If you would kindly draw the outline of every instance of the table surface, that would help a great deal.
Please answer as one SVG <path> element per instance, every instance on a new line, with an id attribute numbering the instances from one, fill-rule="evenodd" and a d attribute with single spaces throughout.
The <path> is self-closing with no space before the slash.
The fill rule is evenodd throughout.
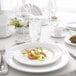
<path id="1" fill-rule="evenodd" d="M 71 57 L 70 58 L 69 63 L 64 67 L 61 69 L 54 72 L 52 72 L 41 74 L 37 74 L 31 73 L 21 72 L 12 68 L 9 66 L 9 71 L 7 75 L 8 76 L 38 76 L 36 75 L 41 76 L 55 76 L 59 75 L 57 76 L 61 75 L 75 71 L 76 71 L 76 67 L 75 69 L 76 65 L 76 60 Z M 50 31 L 50 30 L 49 26 L 43 26 L 42 30 L 41 37 L 40 41 L 43 42 L 47 42 L 51 43 L 54 42 L 55 44 L 55 41 L 59 41 L 60 44 L 64 45 L 65 44 L 64 39 L 65 38 L 59 38 L 59 40 L 51 37 L 50 34 L 51 36 Z M 6 48 L 10 47 L 9 48 L 13 46 L 15 43 L 15 36 L 17 36 L 13 33 L 12 32 L 12 36 L 8 37 L 10 38 L 0 39 L 0 45 L 2 45 L 2 44 L 6 46 Z M 72 49 L 74 52 L 76 48 L 74 46 L 74 48 L 71 46 L 68 47 L 72 47 Z M 0 75 L 0 76 L 4 76 L 2 75 Z M 46 36 L 45 37 L 45 35 L 46 35 Z"/>

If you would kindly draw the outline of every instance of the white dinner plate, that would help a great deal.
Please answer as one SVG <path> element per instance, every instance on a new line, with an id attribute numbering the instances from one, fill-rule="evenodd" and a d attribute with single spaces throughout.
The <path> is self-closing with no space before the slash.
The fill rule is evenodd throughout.
<path id="1" fill-rule="evenodd" d="M 11 36 L 12 34 L 12 33 L 9 29 L 5 35 L 0 35 L 0 39 L 7 38 Z"/>
<path id="2" fill-rule="evenodd" d="M 14 47 L 10 50 L 13 51 L 15 51 L 14 58 L 14 59 L 20 63 L 33 66 L 41 66 L 54 63 L 55 62 L 59 59 L 62 53 L 60 49 L 59 51 L 59 48 L 58 48 L 53 44 L 44 43 L 46 44 L 43 43 L 35 42 L 31 43 L 28 43 L 23 46 L 24 45 L 18 46 L 15 48 Z M 41 47 L 45 49 L 43 50 L 46 54 L 45 60 L 43 61 L 34 60 L 30 60 L 27 55 L 23 55 L 22 53 L 23 49 L 27 49 L 36 48 L 37 47 Z M 20 48 L 20 49 L 19 50 L 19 48 Z M 21 51 L 21 49 L 22 49 L 22 50 Z M 17 51 L 16 52 L 16 50 L 17 50 Z"/>
<path id="3" fill-rule="evenodd" d="M 65 37 L 64 40 L 67 44 L 74 46 L 76 46 L 76 43 L 73 43 L 69 40 L 71 36 L 69 35 Z"/>
<path id="4" fill-rule="evenodd" d="M 57 61 L 60 57 L 62 52 L 61 53 L 61 49 L 60 51 L 54 44 L 43 43 L 37 42 L 33 42 L 31 43 L 27 43 L 23 45 L 17 46 L 10 49 L 8 50 L 14 51 L 14 56 L 13 56 L 15 60 L 23 64 L 25 64 L 33 66 L 40 66 L 43 65 L 41 66 L 53 63 Z M 25 49 L 35 48 L 36 47 L 41 47 L 47 50 L 43 50 L 46 52 L 46 57 L 44 61 L 32 60 L 28 59 L 27 55 L 22 55 L 22 51 Z"/>
<path id="5" fill-rule="evenodd" d="M 47 65 L 48 66 L 37 66 L 39 67 L 34 66 L 36 67 L 32 66 L 23 65 L 17 62 L 13 59 L 14 51 L 15 50 L 11 51 L 12 50 L 8 51 L 7 49 L 7 52 L 5 54 L 5 59 L 8 65 L 13 68 L 20 71 L 34 73 L 43 73 L 48 72 L 55 71 L 63 67 L 68 63 L 69 59 L 69 54 L 65 48 L 62 47 L 58 49 L 61 49 L 62 53 L 63 53 L 61 57 L 56 63 Z M 56 46 L 57 46 L 57 45 L 56 44 Z"/>

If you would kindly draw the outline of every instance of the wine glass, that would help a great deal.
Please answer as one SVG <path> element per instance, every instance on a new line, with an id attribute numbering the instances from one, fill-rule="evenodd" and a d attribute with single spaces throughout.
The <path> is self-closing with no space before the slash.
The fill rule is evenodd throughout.
<path id="1" fill-rule="evenodd" d="M 48 3 L 49 16 L 49 17 L 52 16 L 56 16 L 57 7 L 56 6 L 56 1 L 54 0 L 49 0 Z"/>

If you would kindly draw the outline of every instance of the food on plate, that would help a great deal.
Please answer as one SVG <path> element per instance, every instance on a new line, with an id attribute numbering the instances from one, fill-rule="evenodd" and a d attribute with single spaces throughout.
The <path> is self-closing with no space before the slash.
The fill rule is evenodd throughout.
<path id="1" fill-rule="evenodd" d="M 74 36 L 70 37 L 70 39 L 69 39 L 72 43 L 76 43 L 76 35 L 72 35 Z"/>
<path id="2" fill-rule="evenodd" d="M 46 53 L 44 52 L 44 48 L 38 47 L 30 49 L 26 49 L 23 51 L 22 52 L 23 55 L 27 55 L 28 58 L 32 60 L 44 61 L 46 57 Z"/>

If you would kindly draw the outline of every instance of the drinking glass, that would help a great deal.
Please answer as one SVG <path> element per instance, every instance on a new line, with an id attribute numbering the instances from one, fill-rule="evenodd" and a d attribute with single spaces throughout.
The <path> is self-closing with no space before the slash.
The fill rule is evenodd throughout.
<path id="1" fill-rule="evenodd" d="M 29 34 L 32 41 L 38 41 L 40 39 L 41 33 L 41 18 L 39 17 L 32 17 L 31 19 L 30 17 L 29 26 Z"/>
<path id="2" fill-rule="evenodd" d="M 8 19 L 7 15 L 3 12 L 1 12 L 0 17 L 0 36 L 2 37 L 7 35 L 8 31 L 8 27 L 7 23 Z"/>

